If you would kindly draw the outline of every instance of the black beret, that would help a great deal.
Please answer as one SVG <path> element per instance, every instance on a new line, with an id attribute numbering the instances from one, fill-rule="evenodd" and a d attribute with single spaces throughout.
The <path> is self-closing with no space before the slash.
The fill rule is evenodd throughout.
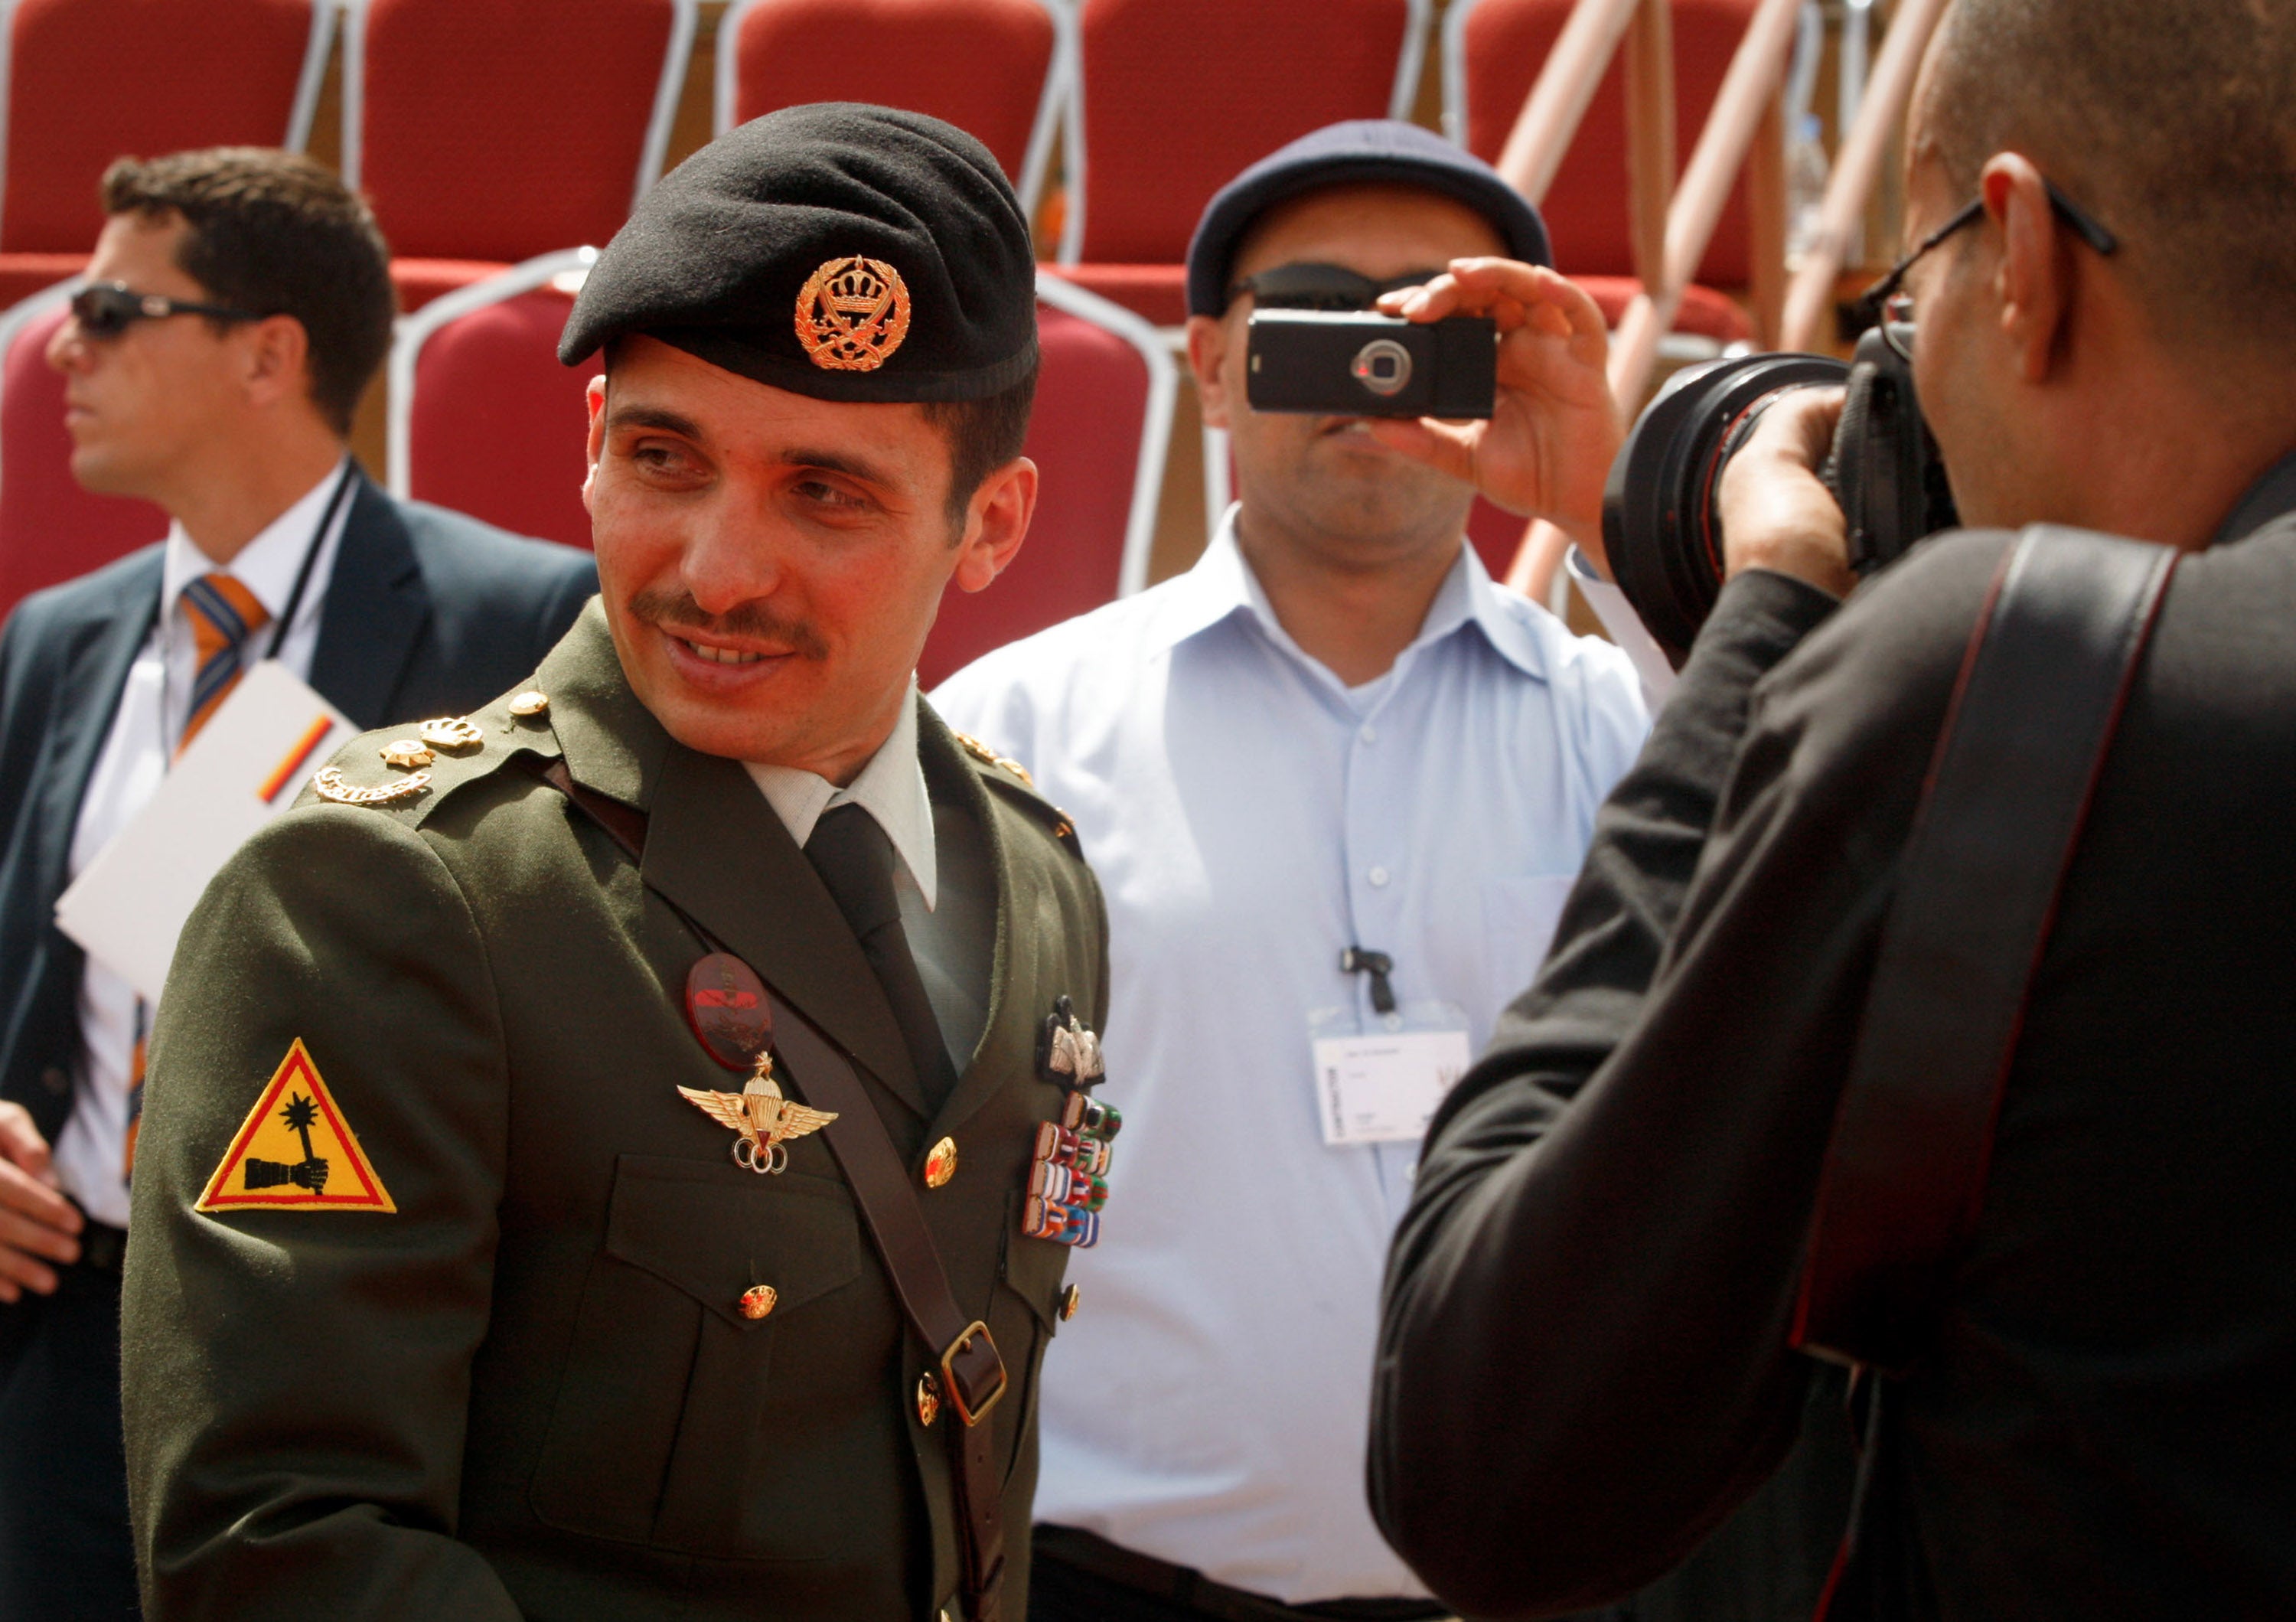
<path id="1" fill-rule="evenodd" d="M 795 393 L 843 401 L 939 401 L 987 397 L 1017 384 L 1037 363 L 1034 260 L 1028 224 L 998 164 L 981 143 L 945 122 L 920 114 L 866 104 L 830 102 L 783 109 L 725 132 L 650 189 L 590 269 L 558 346 L 562 363 L 578 365 L 614 337 L 644 333 L 733 373 Z"/>
<path id="2" fill-rule="evenodd" d="M 1275 204 L 1309 191 L 1342 184 L 1388 183 L 1418 187 L 1453 197 L 1482 214 L 1506 242 L 1513 258 L 1546 266 L 1553 264 L 1548 235 L 1537 209 L 1489 165 L 1429 130 L 1406 122 L 1382 119 L 1346 121 L 1313 131 L 1247 168 L 1212 198 L 1201 218 L 1187 252 L 1186 302 L 1191 315 L 1221 315 L 1229 304 L 1227 291 L 1236 248 L 1255 220 Z"/>

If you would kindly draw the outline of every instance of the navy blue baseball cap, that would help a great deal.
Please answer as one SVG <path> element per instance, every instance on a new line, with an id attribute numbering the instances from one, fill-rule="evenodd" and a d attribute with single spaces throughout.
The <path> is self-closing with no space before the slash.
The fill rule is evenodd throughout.
<path id="1" fill-rule="evenodd" d="M 1225 312 L 1235 249 L 1257 218 L 1274 204 L 1309 191 L 1343 184 L 1380 183 L 1408 185 L 1453 197 L 1482 215 L 1504 238 L 1513 258 L 1533 264 L 1552 266 L 1548 233 L 1535 208 L 1490 166 L 1448 141 L 1418 126 L 1396 120 L 1355 120 L 1331 125 L 1301 137 L 1249 167 L 1214 196 L 1200 219 L 1188 250 L 1186 291 L 1190 314 L 1217 316 Z"/>

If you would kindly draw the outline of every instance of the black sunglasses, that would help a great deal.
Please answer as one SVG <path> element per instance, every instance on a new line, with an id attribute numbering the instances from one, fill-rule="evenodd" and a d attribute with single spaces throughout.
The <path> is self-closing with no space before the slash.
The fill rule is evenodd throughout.
<path id="1" fill-rule="evenodd" d="M 1260 307 L 1349 312 L 1372 310 L 1382 294 L 1423 285 L 1442 273 L 1439 267 L 1416 270 L 1386 280 L 1376 280 L 1340 266 L 1320 263 L 1295 263 L 1277 266 L 1239 280 L 1227 290 L 1228 302 L 1248 291 Z"/>
<path id="2" fill-rule="evenodd" d="M 1857 307 L 1866 324 L 1879 324 L 1886 344 L 1903 359 L 1911 360 L 1910 334 L 1913 325 L 1912 297 L 1900 289 L 1914 265 L 1944 242 L 1983 216 L 1985 207 L 1981 197 L 1972 200 L 1909 250 L 1879 280 L 1859 295 Z M 2053 181 L 2043 181 L 2054 215 L 2099 256 L 2112 256 L 2120 245 L 2116 235 L 2072 201 Z"/>
<path id="3" fill-rule="evenodd" d="M 136 321 L 190 314 L 223 321 L 240 322 L 263 319 L 252 312 L 216 305 L 176 299 L 160 295 L 136 291 L 119 283 L 98 283 L 85 286 L 72 295 L 69 307 L 84 336 L 105 340 L 118 337 Z"/>

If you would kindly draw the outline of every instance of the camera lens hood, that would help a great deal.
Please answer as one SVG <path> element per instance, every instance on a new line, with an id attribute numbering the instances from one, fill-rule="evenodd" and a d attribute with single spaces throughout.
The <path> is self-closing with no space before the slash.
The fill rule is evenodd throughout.
<path id="1" fill-rule="evenodd" d="M 1613 577 L 1654 638 L 1679 662 L 1718 597 L 1723 577 L 1722 551 L 1712 501 L 1720 469 L 1771 397 L 1795 387 L 1840 385 L 1849 372 L 1844 362 L 1817 356 L 1767 354 L 1705 363 L 1675 373 L 1628 433 L 1611 469 L 1605 488 L 1603 522 L 1605 548 Z"/>

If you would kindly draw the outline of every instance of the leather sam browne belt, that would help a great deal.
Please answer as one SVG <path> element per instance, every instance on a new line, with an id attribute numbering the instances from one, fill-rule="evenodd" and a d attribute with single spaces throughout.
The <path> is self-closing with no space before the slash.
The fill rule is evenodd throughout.
<path id="1" fill-rule="evenodd" d="M 1001 1595 L 1005 1563 L 1000 1475 L 994 1454 L 993 1429 L 982 1423 L 1008 1389 L 1008 1372 L 986 1324 L 960 1309 L 909 1177 L 878 1113 L 847 1056 L 761 977 L 771 1009 L 774 1046 L 810 1105 L 836 1113 L 822 1133 L 845 1176 L 911 1326 L 935 1360 L 936 1378 L 957 1422 L 948 1425 L 960 1553 L 960 1593 L 968 1622 L 1001 1622 Z M 635 859 L 642 860 L 647 826 L 646 815 L 576 783 L 562 761 L 552 761 L 539 774 Z M 715 950 L 729 950 L 712 933 L 672 904 L 685 922 Z"/>

